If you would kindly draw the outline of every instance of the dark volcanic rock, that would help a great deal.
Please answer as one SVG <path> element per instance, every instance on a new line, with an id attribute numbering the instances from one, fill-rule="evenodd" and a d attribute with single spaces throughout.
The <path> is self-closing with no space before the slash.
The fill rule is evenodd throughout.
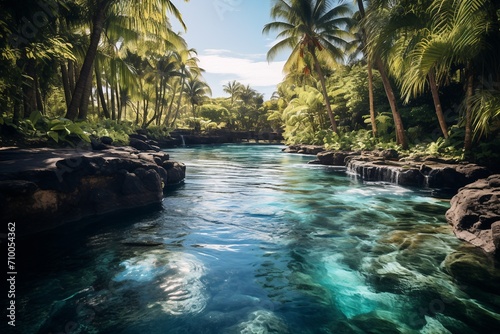
<path id="1" fill-rule="evenodd" d="M 129 143 L 130 146 L 138 150 L 143 151 L 155 150 L 152 146 L 145 141 L 131 137 Z"/>
<path id="2" fill-rule="evenodd" d="M 320 162 L 321 164 L 325 165 L 340 166 L 344 166 L 346 165 L 346 161 L 345 161 L 347 157 L 352 155 L 356 155 L 358 153 L 343 151 L 323 151 L 317 154 L 317 158 Z"/>
<path id="3" fill-rule="evenodd" d="M 450 164 L 442 165 L 442 164 L 430 169 L 427 173 L 428 177 L 428 186 L 431 188 L 445 188 L 458 189 L 477 180 L 488 177 L 491 174 L 487 168 L 473 164 L 459 165 L 461 164 Z"/>
<path id="4" fill-rule="evenodd" d="M 316 155 L 319 153 L 324 151 L 324 147 L 323 146 L 313 145 L 307 145 L 300 144 L 296 145 L 291 145 L 283 150 L 283 152 L 288 153 L 295 153 L 311 155 Z"/>
<path id="5" fill-rule="evenodd" d="M 500 239 L 500 175 L 496 174 L 484 179 L 479 180 L 464 187 L 451 199 L 451 206 L 446 215 L 447 220 L 453 227 L 454 232 L 457 237 L 483 249 L 488 253 L 500 255 L 499 247 Z"/>
<path id="6" fill-rule="evenodd" d="M 359 156 L 355 156 L 351 155 L 346 157 L 346 166 L 351 173 L 356 174 L 366 181 L 381 181 L 395 183 L 405 186 L 425 187 L 455 191 L 462 187 L 479 179 L 490 176 L 490 172 L 484 167 L 473 164 L 462 164 L 450 163 L 446 164 L 434 162 L 427 160 L 425 163 L 408 160 L 398 161 L 388 160 L 379 154 L 365 153 Z M 385 156 L 394 156 L 385 154 Z"/>
<path id="7" fill-rule="evenodd" d="M 169 160 L 169 155 L 161 152 L 140 153 L 133 149 L 125 147 L 100 151 L 91 151 L 72 149 L 10 149 L 0 150 L 0 214 L 2 222 L 16 221 L 20 235 L 50 229 L 69 222 L 113 212 L 161 204 L 165 187 L 182 181 L 185 176 L 185 165 Z M 168 170 L 162 166 L 168 165 Z"/>

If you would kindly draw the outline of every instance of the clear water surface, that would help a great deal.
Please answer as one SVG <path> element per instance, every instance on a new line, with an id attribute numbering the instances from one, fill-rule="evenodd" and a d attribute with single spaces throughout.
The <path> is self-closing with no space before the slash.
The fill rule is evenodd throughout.
<path id="1" fill-rule="evenodd" d="M 169 150 L 173 160 L 186 162 L 187 178 L 184 184 L 168 192 L 161 210 L 109 217 L 82 228 L 48 233 L 29 241 L 29 256 L 25 256 L 18 280 L 17 309 L 17 329 L 22 333 L 348 333 L 500 333 L 500 273 L 496 263 L 479 251 L 455 238 L 443 217 L 450 201 L 430 197 L 426 190 L 413 190 L 383 183 L 362 183 L 335 168 L 305 164 L 312 157 L 280 153 L 280 146 L 222 145 Z"/>

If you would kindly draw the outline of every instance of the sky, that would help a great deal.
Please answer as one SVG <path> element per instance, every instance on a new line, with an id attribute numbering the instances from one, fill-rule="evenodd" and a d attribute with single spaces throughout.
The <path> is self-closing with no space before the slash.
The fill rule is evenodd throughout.
<path id="1" fill-rule="evenodd" d="M 282 71 L 286 54 L 280 55 L 271 62 L 267 61 L 266 54 L 276 37 L 275 33 L 263 36 L 262 31 L 265 24 L 272 22 L 270 16 L 271 0 L 191 0 L 187 3 L 181 0 L 174 0 L 173 2 L 179 10 L 187 27 L 187 32 L 182 32 L 182 35 L 187 42 L 189 48 L 194 48 L 198 52 L 199 66 L 206 71 L 203 76 L 212 89 L 212 97 L 225 97 L 229 95 L 223 91 L 223 86 L 229 82 L 235 80 L 245 85 L 249 85 L 258 92 L 264 94 L 264 99 L 268 100 L 276 89 L 276 85 L 284 79 Z M 172 17 L 172 24 L 175 32 L 182 31 L 180 24 Z"/>

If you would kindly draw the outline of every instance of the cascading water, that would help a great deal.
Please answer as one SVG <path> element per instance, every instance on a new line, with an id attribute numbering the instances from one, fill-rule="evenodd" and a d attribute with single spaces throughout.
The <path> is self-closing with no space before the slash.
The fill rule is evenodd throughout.
<path id="1" fill-rule="evenodd" d="M 188 175 L 185 183 L 167 194 L 162 210 L 106 218 L 75 231 L 64 229 L 28 240 L 38 252 L 21 257 L 23 277 L 18 283 L 18 329 L 23 333 L 93 333 L 372 333 L 470 333 L 493 332 L 500 322 L 500 275 L 497 264 L 469 245 L 456 239 L 443 217 L 449 202 L 391 184 L 374 182 L 364 183 L 351 179 L 338 169 L 306 164 L 310 157 L 280 153 L 280 146 L 222 145 L 169 150 L 172 157 L 187 164 Z M 399 174 L 391 172 L 390 178 L 397 181 Z"/>

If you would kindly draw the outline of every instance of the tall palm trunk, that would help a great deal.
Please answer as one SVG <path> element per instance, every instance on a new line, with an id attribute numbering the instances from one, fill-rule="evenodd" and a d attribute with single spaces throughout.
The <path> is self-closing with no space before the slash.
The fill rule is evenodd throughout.
<path id="1" fill-rule="evenodd" d="M 87 80 L 92 69 L 93 63 L 97 53 L 97 49 L 104 26 L 106 9 L 111 0 L 101 0 L 99 3 L 92 21 L 92 30 L 89 47 L 86 54 L 80 73 L 78 80 L 75 85 L 75 88 L 70 105 L 66 114 L 66 118 L 73 120 L 78 116 L 78 109 L 81 104 L 84 93 Z"/>
<path id="2" fill-rule="evenodd" d="M 88 75 L 87 79 L 85 83 L 84 91 L 82 95 L 82 99 L 79 108 L 78 119 L 80 120 L 84 120 L 87 118 L 89 101 L 92 89 L 92 81 L 93 77 L 92 74 L 92 70 Z"/>
<path id="3" fill-rule="evenodd" d="M 105 96 L 103 91 L 101 74 L 99 66 L 98 60 L 96 57 L 95 64 L 96 85 L 97 93 L 98 93 L 102 108 L 104 116 L 109 119 L 110 118 L 110 114 L 107 105 Z"/>
<path id="4" fill-rule="evenodd" d="M 63 87 L 66 105 L 68 109 L 71 101 L 71 90 L 69 80 L 69 76 L 68 69 L 63 61 L 62 60 L 60 66 L 61 70 L 61 74 Z"/>
<path id="5" fill-rule="evenodd" d="M 26 59 L 24 69 L 24 73 L 26 74 L 25 79 L 22 86 L 23 93 L 24 111 L 24 118 L 29 117 L 31 113 L 37 109 L 36 86 L 35 80 L 36 78 L 36 72 L 35 63 L 34 59 Z"/>
<path id="6" fill-rule="evenodd" d="M 72 94 L 75 88 L 75 63 L 73 60 L 69 60 L 68 63 L 68 78 L 70 91 L 70 95 Z M 69 100 L 68 105 L 70 102 Z"/>
<path id="7" fill-rule="evenodd" d="M 372 130 L 373 137 L 378 137 L 378 132 L 376 122 L 375 112 L 374 105 L 374 98 L 373 75 L 373 68 L 371 58 L 370 60 L 368 56 L 367 58 L 368 84 L 369 92 L 369 107 Z M 364 6 L 362 0 L 357 0 L 360 15 L 363 20 L 366 16 Z M 363 26 L 361 30 L 362 32 L 362 37 L 365 47 L 367 43 L 367 33 Z"/>
<path id="8" fill-rule="evenodd" d="M 115 118 L 119 121 L 121 121 L 122 106 L 121 102 L 120 91 L 120 87 L 117 79 L 115 91 L 116 101 L 116 109 L 117 111 L 116 115 L 117 117 Z"/>
<path id="9" fill-rule="evenodd" d="M 428 75 L 429 83 L 430 86 L 436 113 L 441 130 L 443 134 L 444 138 L 448 138 L 448 130 L 445 118 L 443 113 L 439 95 L 438 88 L 436 82 L 434 70 L 431 70 Z"/>
<path id="10" fill-rule="evenodd" d="M 318 59 L 313 49 L 311 53 L 312 54 L 314 62 L 318 76 L 319 76 L 326 107 L 330 121 L 333 132 L 338 133 L 337 123 L 336 123 L 335 119 L 330 103 L 329 98 L 326 87 L 326 83 L 323 71 L 322 70 Z"/>
<path id="11" fill-rule="evenodd" d="M 381 76 L 384 87 L 391 109 L 395 127 L 396 133 L 396 142 L 401 145 L 403 149 L 407 149 L 408 145 L 401 116 L 397 108 L 397 103 L 396 98 L 386 71 L 383 62 L 379 56 L 374 56 L 376 57 L 375 61 Z"/>
<path id="12" fill-rule="evenodd" d="M 470 151 L 472 147 L 472 101 L 474 85 L 474 74 L 471 62 L 470 61 L 467 63 L 466 74 L 466 93 L 465 102 L 466 106 L 465 111 L 465 130 L 464 147 L 466 156 Z"/>
<path id="13" fill-rule="evenodd" d="M 368 74 L 369 102 L 369 106 L 370 118 L 372 129 L 372 133 L 373 137 L 377 137 L 378 133 L 376 121 L 374 105 L 374 97 L 373 76 L 373 72 L 371 60 L 368 60 L 367 68 Z"/>
<path id="14" fill-rule="evenodd" d="M 37 75 L 37 71 L 35 71 L 34 76 L 35 93 L 35 97 L 37 102 L 37 110 L 41 112 L 43 115 L 44 111 L 44 107 L 43 100 L 40 87 L 38 73 Z"/>
<path id="15" fill-rule="evenodd" d="M 175 116 L 171 126 L 172 129 L 174 126 L 180 110 L 180 106 L 182 98 L 183 90 L 185 83 L 186 75 L 183 75 L 181 82 L 180 90 L 179 95 Z"/>
<path id="16" fill-rule="evenodd" d="M 178 81 L 176 80 L 173 88 L 172 89 L 172 95 L 167 112 L 163 125 L 166 126 L 168 125 L 169 118 L 170 120 L 173 105 L 177 91 Z"/>
<path id="17" fill-rule="evenodd" d="M 110 90 L 110 94 L 111 112 L 111 118 L 112 120 L 116 120 L 116 116 L 115 95 L 113 85 L 111 85 L 109 89 Z"/>

